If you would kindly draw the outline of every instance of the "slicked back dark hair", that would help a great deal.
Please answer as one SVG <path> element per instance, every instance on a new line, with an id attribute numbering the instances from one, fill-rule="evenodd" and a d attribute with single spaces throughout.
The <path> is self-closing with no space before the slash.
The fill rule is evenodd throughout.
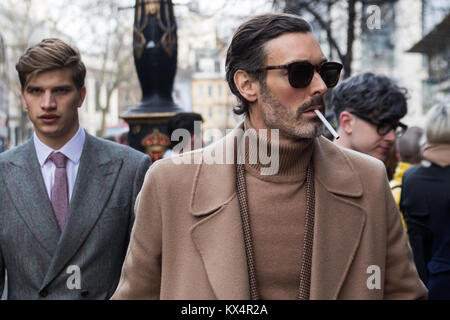
<path id="1" fill-rule="evenodd" d="M 332 110 L 336 118 L 336 122 L 339 127 L 339 115 L 345 110 L 360 113 L 381 122 L 387 122 L 391 123 L 400 119 L 407 113 L 407 104 L 406 100 L 407 90 L 398 86 L 388 77 L 371 73 L 364 73 L 362 74 L 353 76 L 341 82 L 333 91 L 331 101 Z"/>
<path id="2" fill-rule="evenodd" d="M 311 27 L 309 23 L 301 17 L 291 14 L 279 13 L 281 14 L 266 14 L 257 16 L 245 22 L 238 28 L 233 37 L 227 52 L 226 63 L 226 78 L 229 86 L 232 92 L 238 99 L 240 103 L 232 110 L 239 115 L 248 113 L 249 103 L 239 92 L 234 82 L 234 73 L 240 69 L 245 71 L 261 83 L 265 80 L 266 72 L 262 72 L 254 71 L 265 66 L 267 54 L 265 51 L 265 46 L 267 42 L 284 34 L 294 32 L 306 33 L 311 32 Z"/>

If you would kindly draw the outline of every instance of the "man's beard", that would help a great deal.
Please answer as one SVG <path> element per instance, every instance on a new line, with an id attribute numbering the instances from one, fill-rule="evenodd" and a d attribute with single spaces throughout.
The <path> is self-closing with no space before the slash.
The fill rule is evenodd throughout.
<path id="1" fill-rule="evenodd" d="M 261 89 L 262 109 L 264 122 L 267 128 L 272 129 L 279 129 L 281 135 L 293 139 L 309 139 L 317 137 L 321 135 L 323 130 L 323 125 L 317 117 L 307 119 L 302 113 L 313 106 L 320 105 L 322 110 L 324 109 L 323 100 L 323 96 L 317 96 L 307 101 L 296 109 L 290 108 L 284 105 L 271 94 L 270 90 L 266 86 L 263 82 L 260 87 Z"/>

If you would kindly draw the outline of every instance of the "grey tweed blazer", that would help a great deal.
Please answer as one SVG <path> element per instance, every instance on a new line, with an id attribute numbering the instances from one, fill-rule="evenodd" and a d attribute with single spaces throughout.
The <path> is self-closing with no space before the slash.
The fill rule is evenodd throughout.
<path id="1" fill-rule="evenodd" d="M 71 200 L 69 205 L 67 225 L 61 234 L 59 230 L 43 180 L 32 139 L 22 145 L 0 155 L 0 296 L 4 287 L 4 275 L 6 269 L 8 276 L 8 299 L 107 299 L 111 297 L 118 283 L 129 240 L 131 230 L 134 220 L 134 202 L 143 182 L 144 176 L 151 162 L 148 156 L 131 148 L 85 134 L 86 138 Z"/>

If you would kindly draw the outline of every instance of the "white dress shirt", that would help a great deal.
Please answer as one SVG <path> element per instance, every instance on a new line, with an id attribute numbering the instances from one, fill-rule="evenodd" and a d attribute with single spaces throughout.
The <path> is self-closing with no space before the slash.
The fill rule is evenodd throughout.
<path id="1" fill-rule="evenodd" d="M 85 131 L 80 125 L 77 132 L 63 147 L 58 150 L 55 150 L 45 145 L 37 136 L 35 132 L 33 136 L 35 149 L 48 195 L 51 200 L 51 192 L 54 182 L 55 169 L 56 167 L 52 161 L 46 161 L 49 155 L 53 152 L 61 152 L 68 158 L 66 167 L 69 189 L 69 199 L 71 199 L 72 194 L 79 166 L 81 156 L 85 140 Z"/>

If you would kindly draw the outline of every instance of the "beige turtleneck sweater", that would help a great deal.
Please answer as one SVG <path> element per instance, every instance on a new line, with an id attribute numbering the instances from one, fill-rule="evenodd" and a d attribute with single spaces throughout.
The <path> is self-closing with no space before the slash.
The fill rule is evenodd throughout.
<path id="1" fill-rule="evenodd" d="M 250 150 L 246 150 L 245 176 L 247 188 L 250 222 L 253 241 L 257 283 L 260 299 L 298 299 L 299 289 L 299 280 L 305 223 L 306 205 L 306 192 L 305 183 L 306 171 L 312 157 L 313 147 L 313 139 L 305 139 L 294 142 L 279 144 L 279 172 L 273 175 L 261 175 L 259 163 L 248 163 L 249 153 L 257 152 L 251 148 L 256 145 L 250 143 Z M 267 144 L 267 139 L 250 134 L 248 139 L 253 140 L 259 139 Z M 245 123 L 245 129 L 253 128 L 247 117 Z"/>

